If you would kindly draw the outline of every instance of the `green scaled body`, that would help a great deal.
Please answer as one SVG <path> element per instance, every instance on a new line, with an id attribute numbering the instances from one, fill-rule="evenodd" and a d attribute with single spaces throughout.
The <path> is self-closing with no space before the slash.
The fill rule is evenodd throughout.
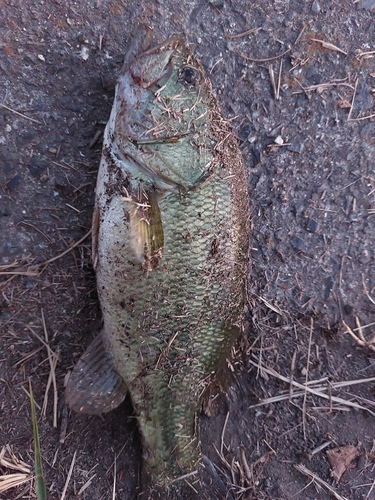
<path id="1" fill-rule="evenodd" d="M 206 388 L 222 365 L 242 327 L 248 268 L 249 206 L 246 176 L 237 143 L 227 122 L 223 119 L 202 66 L 192 55 L 182 37 L 176 34 L 160 45 L 152 46 L 151 30 L 142 27 L 130 46 L 118 83 L 112 112 L 105 131 L 103 153 L 98 178 L 93 226 L 93 257 L 104 324 L 103 330 L 81 359 L 73 372 L 67 388 L 67 401 L 73 409 L 88 413 L 102 413 L 116 407 L 129 391 L 142 435 L 144 448 L 144 481 L 161 492 L 178 487 L 175 479 L 193 472 L 189 480 L 193 483 L 202 460 L 195 417 Z"/>

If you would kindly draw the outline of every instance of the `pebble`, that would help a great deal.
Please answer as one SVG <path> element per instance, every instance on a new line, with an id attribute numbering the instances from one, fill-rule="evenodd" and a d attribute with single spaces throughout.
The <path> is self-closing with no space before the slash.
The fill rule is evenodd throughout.
<path id="1" fill-rule="evenodd" d="M 276 137 L 274 141 L 276 144 L 281 146 L 281 144 L 282 146 L 284 142 L 281 136 L 280 135 Z"/>
<path id="2" fill-rule="evenodd" d="M 253 163 L 253 167 L 254 167 L 261 162 L 261 153 L 259 149 L 254 146 L 251 149 Z"/>
<path id="3" fill-rule="evenodd" d="M 311 8 L 312 12 L 317 14 L 320 13 L 321 9 L 320 5 L 319 4 L 316 0 L 315 0 L 314 1 Z"/>
<path id="4" fill-rule="evenodd" d="M 360 0 L 358 5 L 359 7 L 360 8 L 366 10 L 375 10 L 375 0 Z"/>
<path id="5" fill-rule="evenodd" d="M 313 219 L 309 218 L 307 222 L 306 229 L 307 231 L 312 233 L 316 232 L 316 231 L 318 227 L 318 222 Z"/>
<path id="6" fill-rule="evenodd" d="M 328 300 L 334 285 L 334 281 L 332 277 L 329 277 L 325 279 L 325 283 L 324 298 L 326 300 Z"/>
<path id="7" fill-rule="evenodd" d="M 303 143 L 292 143 L 287 147 L 288 151 L 297 153 L 301 153 L 303 149 Z"/>
<path id="8" fill-rule="evenodd" d="M 360 133 L 361 133 L 362 140 L 371 145 L 375 145 L 375 124 L 373 123 L 369 123 L 363 127 Z"/>
<path id="9" fill-rule="evenodd" d="M 305 241 L 301 238 L 297 236 L 293 236 L 290 241 L 291 245 L 297 250 L 304 251 L 306 251 L 307 247 Z"/>
<path id="10" fill-rule="evenodd" d="M 6 185 L 8 190 L 11 192 L 15 190 L 18 186 L 20 182 L 22 179 L 21 175 L 17 174 L 9 181 L 8 181 Z"/>

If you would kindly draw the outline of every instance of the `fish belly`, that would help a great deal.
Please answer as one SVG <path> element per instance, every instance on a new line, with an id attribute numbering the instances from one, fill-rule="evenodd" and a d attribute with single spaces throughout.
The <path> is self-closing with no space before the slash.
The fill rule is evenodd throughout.
<path id="1" fill-rule="evenodd" d="M 128 387 L 144 441 L 146 465 L 157 482 L 188 472 L 194 468 L 199 457 L 199 448 L 195 425 L 195 415 L 202 395 L 212 374 L 226 355 L 229 347 L 239 331 L 243 305 L 243 274 L 239 257 L 239 227 L 232 209 L 234 184 L 222 178 L 219 171 L 195 190 L 183 193 L 178 190 L 160 197 L 158 201 L 164 233 L 164 245 L 159 266 L 149 271 L 133 249 L 129 222 L 130 202 L 118 194 L 109 200 L 104 196 L 98 196 L 100 219 L 97 259 L 97 282 L 104 322 L 105 342 L 113 353 L 115 367 Z M 106 182 L 97 187 L 99 194 L 106 190 Z"/>

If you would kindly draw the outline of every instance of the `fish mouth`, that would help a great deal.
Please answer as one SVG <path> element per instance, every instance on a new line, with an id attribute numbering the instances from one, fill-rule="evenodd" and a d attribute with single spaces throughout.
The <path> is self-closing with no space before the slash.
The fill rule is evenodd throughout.
<path id="1" fill-rule="evenodd" d="M 206 179 L 210 172 L 213 158 L 209 127 L 205 126 L 211 103 L 205 98 L 207 91 L 203 69 L 192 55 L 185 41 L 180 34 L 175 34 L 159 45 L 154 43 L 152 30 L 146 25 L 141 24 L 129 47 L 117 86 L 115 101 L 107 129 L 105 142 L 114 160 L 123 170 L 130 169 L 133 179 L 152 183 L 158 190 L 189 190 Z"/>
<path id="2" fill-rule="evenodd" d="M 181 35 L 175 34 L 170 37 L 162 43 L 153 46 L 153 33 L 150 27 L 146 25 L 141 25 L 133 39 L 124 62 L 123 72 L 129 71 L 133 78 L 134 83 L 142 88 L 147 89 L 164 85 L 168 80 L 172 73 L 172 56 L 178 51 L 186 51 L 186 45 L 184 40 Z"/>

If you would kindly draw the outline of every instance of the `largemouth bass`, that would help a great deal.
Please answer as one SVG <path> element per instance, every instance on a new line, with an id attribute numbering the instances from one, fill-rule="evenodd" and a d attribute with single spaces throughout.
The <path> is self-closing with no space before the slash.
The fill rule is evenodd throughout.
<path id="1" fill-rule="evenodd" d="M 196 421 L 196 415 L 206 389 L 223 363 L 242 328 L 248 271 L 249 205 L 246 176 L 237 142 L 228 124 L 223 118 L 201 63 L 193 56 L 181 35 L 174 35 L 163 43 L 153 46 L 151 29 L 142 26 L 130 45 L 117 85 L 113 107 L 105 130 L 102 158 L 98 175 L 93 225 L 93 259 L 104 326 L 72 372 L 65 397 L 71 408 L 82 413 L 100 414 L 115 408 L 129 391 L 138 422 L 144 446 L 143 483 L 143 498 L 193 498 L 193 489 L 199 491 L 197 498 L 224 498 L 219 478 L 207 459 L 202 457 Z M 205 476 L 210 484 L 205 491 L 202 481 Z"/>

